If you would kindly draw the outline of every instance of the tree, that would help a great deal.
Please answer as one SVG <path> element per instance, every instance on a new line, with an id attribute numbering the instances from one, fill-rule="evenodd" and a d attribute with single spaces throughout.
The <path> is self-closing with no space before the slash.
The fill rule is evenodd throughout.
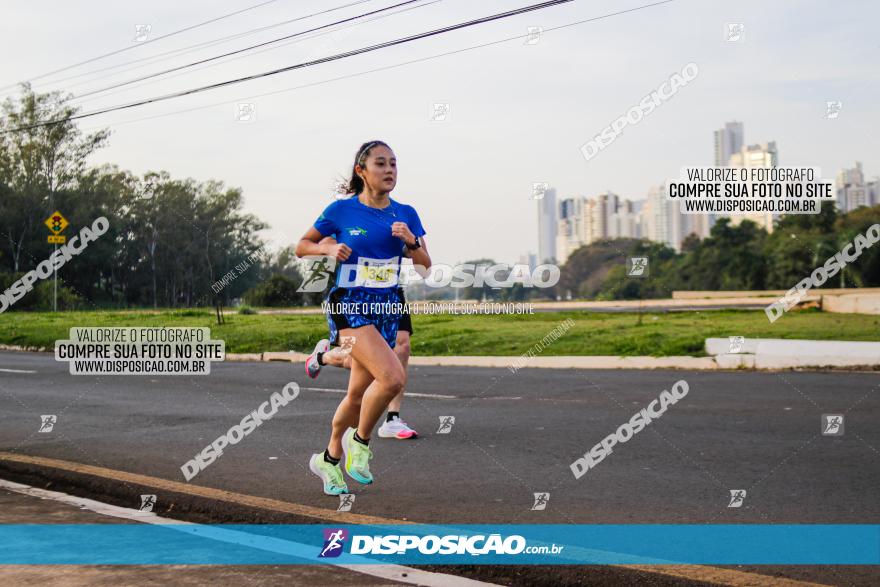
<path id="1" fill-rule="evenodd" d="M 74 188 L 85 169 L 87 157 L 106 143 L 110 131 L 104 129 L 85 136 L 70 119 L 79 109 L 66 104 L 70 97 L 57 92 L 35 94 L 28 84 L 22 84 L 22 96 L 15 101 L 8 97 L 2 105 L 3 117 L 0 121 L 0 184 L 4 184 L 3 197 L 0 201 L 0 228 L 9 251 L 13 273 L 23 269 L 23 253 L 35 244 L 37 231 L 43 220 L 58 207 L 56 195 L 59 190 Z M 59 121 L 50 125 L 34 126 L 50 121 Z"/>

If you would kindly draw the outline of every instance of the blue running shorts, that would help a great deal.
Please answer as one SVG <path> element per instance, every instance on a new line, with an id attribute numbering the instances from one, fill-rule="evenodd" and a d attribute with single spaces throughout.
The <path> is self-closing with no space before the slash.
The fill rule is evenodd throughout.
<path id="1" fill-rule="evenodd" d="M 392 349 L 395 347 L 397 333 L 401 317 L 403 302 L 396 288 L 388 288 L 387 292 L 369 292 L 362 290 L 333 287 L 325 301 L 327 303 L 326 314 L 330 336 L 331 345 L 339 346 L 339 331 L 346 328 L 358 328 L 372 323 Z"/>

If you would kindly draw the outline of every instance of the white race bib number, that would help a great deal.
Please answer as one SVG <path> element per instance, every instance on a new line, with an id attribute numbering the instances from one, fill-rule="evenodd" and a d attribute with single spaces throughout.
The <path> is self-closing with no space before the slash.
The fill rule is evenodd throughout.
<path id="1" fill-rule="evenodd" d="M 375 259 L 360 257 L 358 260 L 358 268 L 357 285 L 362 287 L 379 288 L 396 287 L 398 283 L 398 275 L 399 263 L 397 257 L 386 259 Z"/>

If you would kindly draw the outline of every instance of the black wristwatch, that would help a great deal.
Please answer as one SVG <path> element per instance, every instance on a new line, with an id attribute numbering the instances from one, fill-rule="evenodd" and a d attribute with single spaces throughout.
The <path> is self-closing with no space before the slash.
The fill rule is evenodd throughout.
<path id="1" fill-rule="evenodd" d="M 419 249 L 421 246 L 418 236 L 415 241 L 415 244 L 411 245 L 407 243 L 405 243 L 406 248 L 412 251 L 415 250 Z"/>

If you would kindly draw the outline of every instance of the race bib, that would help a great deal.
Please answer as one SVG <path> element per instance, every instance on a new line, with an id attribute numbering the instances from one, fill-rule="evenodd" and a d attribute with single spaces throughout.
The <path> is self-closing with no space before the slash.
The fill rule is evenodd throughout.
<path id="1" fill-rule="evenodd" d="M 358 286 L 373 288 L 379 288 L 396 287 L 398 283 L 398 272 L 399 266 L 398 257 L 386 259 L 375 259 L 360 257 L 358 260 L 357 283 Z"/>

